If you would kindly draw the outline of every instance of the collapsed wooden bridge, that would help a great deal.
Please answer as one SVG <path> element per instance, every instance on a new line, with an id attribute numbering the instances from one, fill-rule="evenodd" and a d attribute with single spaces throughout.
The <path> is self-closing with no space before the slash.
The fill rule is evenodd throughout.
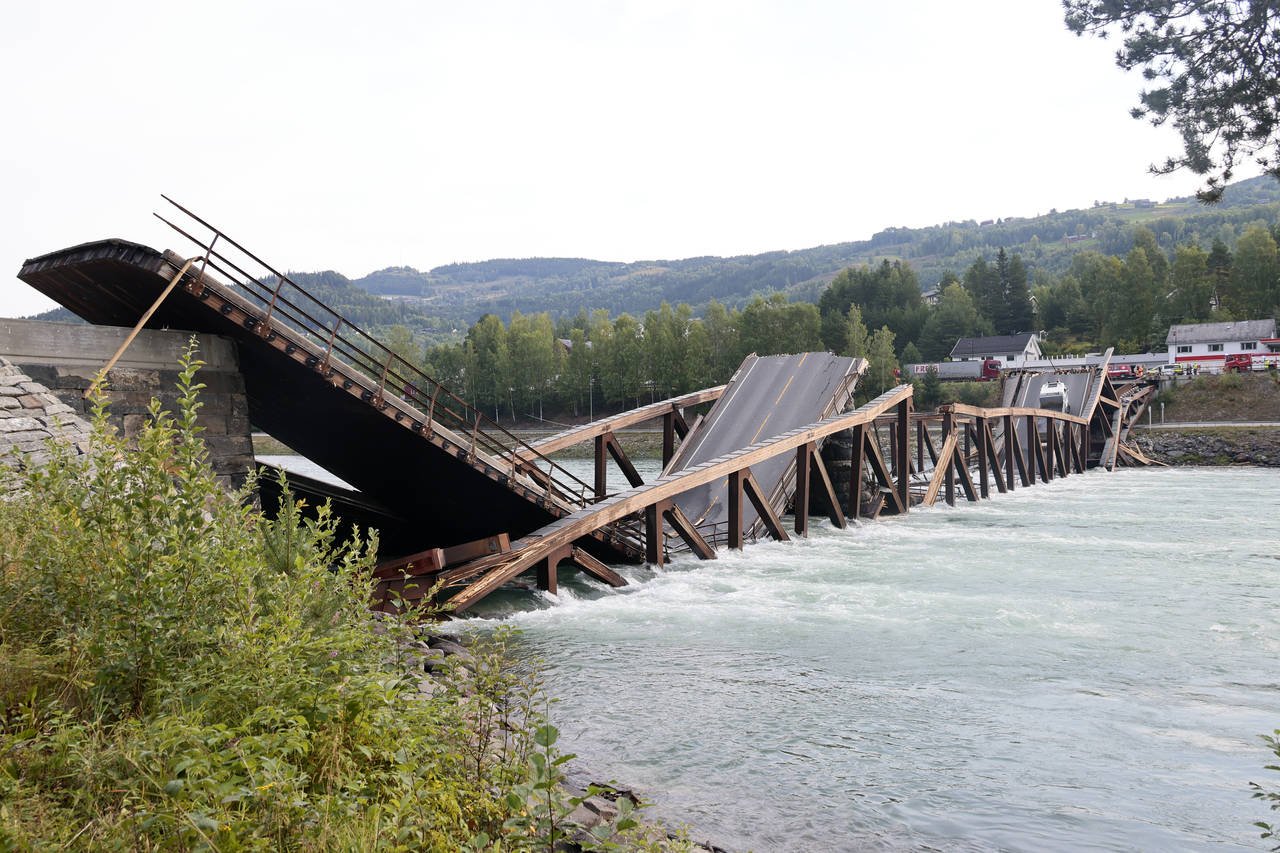
<path id="1" fill-rule="evenodd" d="M 379 516 L 385 560 L 377 569 L 382 606 L 392 610 L 431 592 L 460 612 L 530 569 L 540 588 L 555 592 L 557 567 L 566 560 L 608 585 L 626 584 L 608 563 L 660 563 L 683 549 L 710 560 L 721 547 L 738 548 L 760 537 L 789 538 L 781 517 L 790 510 L 796 534 L 806 535 L 812 505 L 842 528 L 852 519 L 898 514 L 963 493 L 971 502 L 1001 492 L 1098 467 L 1146 463 L 1125 439 L 1155 390 L 1137 383 L 1116 387 L 1107 376 L 1108 352 L 1094 366 L 1056 376 L 1073 388 L 1070 410 L 1054 411 L 1027 404 L 1046 379 L 1042 373 L 1006 382 L 1004 405 L 990 410 L 954 404 L 929 415 L 912 413 L 912 386 L 900 385 L 853 411 L 847 410 L 866 362 L 819 353 L 748 358 L 729 383 L 624 413 L 530 444 L 509 432 L 343 318 L 213 226 L 175 204 L 189 223 L 171 226 L 199 248 L 190 258 L 115 239 L 84 244 L 27 261 L 18 276 L 93 324 L 165 327 L 225 335 L 237 343 L 253 423 L 360 490 L 353 503 Z M 663 430 L 663 475 L 645 485 L 615 437 L 618 430 L 660 420 Z M 837 433 L 850 435 L 848 495 L 840 497 L 821 452 L 824 441 Z M 550 454 L 584 442 L 594 442 L 594 468 L 589 483 L 553 460 Z M 609 494 L 606 467 L 612 459 L 632 488 Z M 690 425 L 687 408 L 705 404 L 712 409 Z"/>

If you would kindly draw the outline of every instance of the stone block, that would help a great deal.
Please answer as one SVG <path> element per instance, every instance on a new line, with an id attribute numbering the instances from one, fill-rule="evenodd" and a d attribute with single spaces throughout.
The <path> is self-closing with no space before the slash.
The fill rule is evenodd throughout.
<path id="1" fill-rule="evenodd" d="M 30 417 L 13 417 L 4 420 L 0 420 L 0 433 L 16 433 L 24 431 L 43 429 L 43 425 L 36 418 Z"/>
<path id="2" fill-rule="evenodd" d="M 43 398 L 43 395 L 30 393 L 25 393 L 16 398 L 22 407 L 28 409 L 43 409 L 46 402 Z"/>
<path id="3" fill-rule="evenodd" d="M 13 409 L 20 408 L 21 404 L 12 396 L 0 396 L 0 409 Z"/>
<path id="4" fill-rule="evenodd" d="M 143 429 L 147 421 L 147 416 L 143 414 L 134 413 L 123 415 L 121 426 L 121 430 L 124 438 L 131 439 L 137 436 Z"/>

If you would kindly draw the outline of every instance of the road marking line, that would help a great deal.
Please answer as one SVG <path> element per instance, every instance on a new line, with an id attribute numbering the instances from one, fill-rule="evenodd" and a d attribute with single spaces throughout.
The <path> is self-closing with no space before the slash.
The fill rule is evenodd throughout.
<path id="1" fill-rule="evenodd" d="M 794 378 L 794 373 L 788 380 L 778 397 L 775 401 L 775 406 L 777 405 L 785 394 L 790 385 Z"/>
<path id="2" fill-rule="evenodd" d="M 760 426 L 757 430 L 755 434 L 749 443 L 749 445 L 754 444 L 757 438 L 772 414 L 770 411 L 765 417 Z"/>

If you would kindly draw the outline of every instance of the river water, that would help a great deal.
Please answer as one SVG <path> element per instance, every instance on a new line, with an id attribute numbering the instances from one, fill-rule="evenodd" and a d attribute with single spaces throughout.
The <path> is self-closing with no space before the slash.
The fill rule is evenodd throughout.
<path id="1" fill-rule="evenodd" d="M 1257 737 L 1280 727 L 1280 556 L 1280 470 L 1180 469 L 1096 471 L 956 508 L 941 506 L 840 531 L 817 521 L 807 540 L 760 544 L 704 562 L 685 556 L 659 571 L 621 566 L 632 585 L 615 591 L 562 569 L 559 594 L 501 591 L 469 625 L 483 630 L 505 619 L 522 628 L 524 654 L 543 660 L 562 748 L 579 756 L 571 766 L 596 780 L 618 779 L 654 803 L 653 815 L 734 851 L 919 850 L 973 851 L 1268 850 L 1252 823 L 1272 815 L 1248 789 L 1250 780 L 1280 790 L 1280 773 L 1262 769 L 1276 760 Z"/>
<path id="2" fill-rule="evenodd" d="M 1280 613 L 1275 604 L 1280 571 L 1280 471 L 1256 469 L 1160 469 L 1089 473 L 957 508 L 939 507 L 842 531 L 817 523 L 807 541 L 762 544 L 706 562 L 684 557 L 659 572 L 624 567 L 634 584 L 616 592 L 562 571 L 560 595 L 509 593 L 489 603 L 490 613 L 520 625 L 529 656 L 543 658 L 562 746 L 586 774 L 625 781 L 655 803 L 656 815 L 732 850 L 1265 850 L 1253 822 L 1271 814 L 1250 795 L 1250 780 L 1280 789 L 1280 774 L 1262 768 L 1275 760 L 1257 737 L 1280 727 Z"/>

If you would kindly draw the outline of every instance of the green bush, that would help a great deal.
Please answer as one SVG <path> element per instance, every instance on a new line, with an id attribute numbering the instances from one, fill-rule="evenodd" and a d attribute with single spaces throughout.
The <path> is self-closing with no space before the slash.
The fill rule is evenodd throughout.
<path id="1" fill-rule="evenodd" d="M 1264 800 L 1272 811 L 1280 811 L 1280 792 L 1269 790 L 1258 784 L 1251 781 L 1250 785 L 1254 792 L 1253 797 Z M 1264 821 L 1255 822 L 1255 826 L 1263 830 L 1260 837 L 1273 840 L 1280 839 L 1280 824 L 1271 824 Z M 1273 754 L 1280 760 L 1280 729 L 1276 729 L 1272 735 L 1261 735 L 1262 739 Z M 1266 765 L 1265 770 L 1280 771 L 1280 764 L 1275 765 Z M 1280 844 L 1270 848 L 1274 851 L 1280 851 Z"/>
<path id="2" fill-rule="evenodd" d="M 310 521 L 288 497 L 274 521 L 252 507 L 249 489 L 232 495 L 219 485 L 208 467 L 195 416 L 199 407 L 194 344 L 184 359 L 177 413 L 166 413 L 153 401 L 148 423 L 133 445 L 114 434 L 97 399 L 92 450 L 81 458 L 62 448 L 46 467 L 11 475 L 9 500 L 0 501 L 0 850 L 460 850 L 480 843 L 493 850 L 547 849 L 548 840 L 508 797 L 546 769 L 548 747 L 536 674 L 513 670 L 504 657 L 505 634 L 477 650 L 477 673 L 461 673 L 431 697 L 404 666 L 412 629 L 405 623 L 375 620 L 367 611 L 369 570 L 377 547 L 372 535 L 341 541 L 326 506 Z"/>

